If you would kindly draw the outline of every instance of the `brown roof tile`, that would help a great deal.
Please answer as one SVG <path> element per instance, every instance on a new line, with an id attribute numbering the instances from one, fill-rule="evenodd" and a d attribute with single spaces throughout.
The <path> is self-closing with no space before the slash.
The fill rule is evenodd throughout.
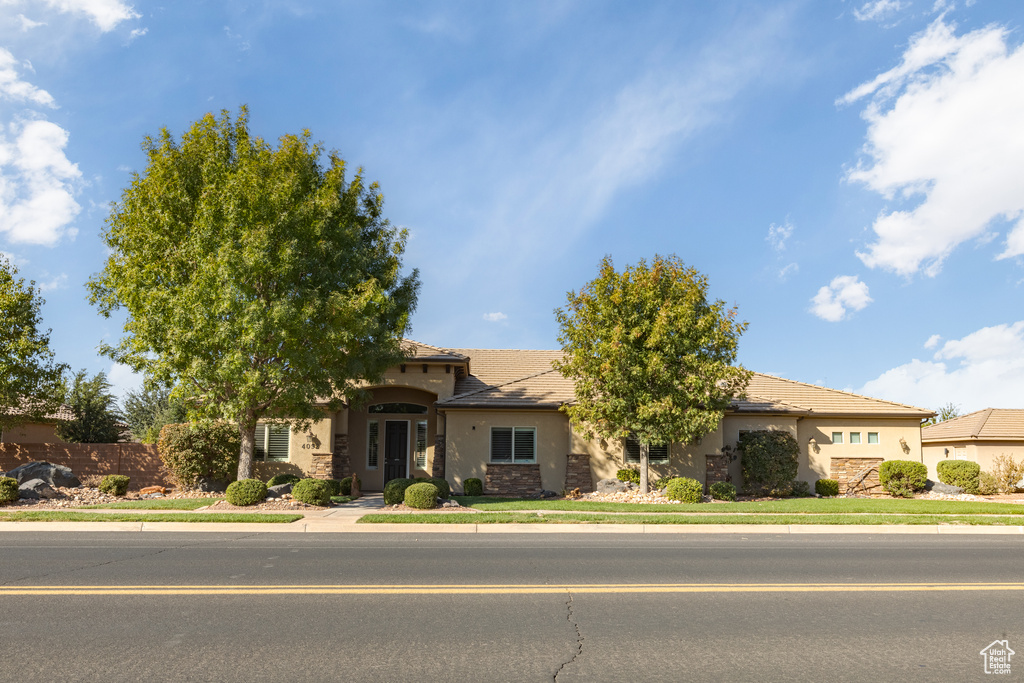
<path id="1" fill-rule="evenodd" d="M 1024 409 L 1000 409 L 988 408 L 922 428 L 922 442 L 952 441 L 961 440 L 1024 440 Z"/>
<path id="2" fill-rule="evenodd" d="M 934 414 L 929 410 L 796 381 L 754 372 L 747 388 L 748 400 L 753 397 L 786 405 L 797 411 L 804 410 L 809 414 L 846 415 L 901 416 L 926 418 Z M 745 410 L 744 402 L 736 401 L 733 405 L 741 412 Z"/>

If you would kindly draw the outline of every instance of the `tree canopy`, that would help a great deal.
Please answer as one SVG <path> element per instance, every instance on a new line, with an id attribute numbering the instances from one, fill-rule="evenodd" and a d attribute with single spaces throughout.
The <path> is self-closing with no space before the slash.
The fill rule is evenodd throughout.
<path id="1" fill-rule="evenodd" d="M 282 136 L 276 149 L 248 131 L 248 110 L 243 106 L 234 122 L 226 110 L 218 118 L 208 113 L 177 141 L 166 128 L 142 144 L 149 161 L 113 205 L 102 237 L 111 252 L 104 269 L 89 281 L 90 298 L 105 316 L 120 308 L 128 313 L 122 340 L 102 352 L 163 384 L 173 385 L 194 417 L 235 421 L 241 438 L 239 478 L 251 477 L 255 425 L 263 415 L 313 419 L 325 402 L 331 410 L 360 393 L 355 380 L 373 380 L 402 358 L 400 343 L 416 301 L 418 273 L 400 274 L 407 233 L 392 227 L 382 214 L 383 198 L 376 183 L 366 185 L 360 168 L 349 181 L 345 162 L 333 151 L 322 164 L 323 148 L 311 142 L 310 132 Z"/>
<path id="2" fill-rule="evenodd" d="M 62 381 L 67 365 L 54 363 L 54 355 L 49 346 L 50 331 L 41 329 L 40 309 L 44 302 L 33 282 L 26 284 L 23 278 L 18 278 L 16 266 L 0 254 L 0 432 L 27 422 L 37 421 L 56 411 L 63 399 Z"/>
<path id="3" fill-rule="evenodd" d="M 184 422 L 187 416 L 186 407 L 178 397 L 172 396 L 170 389 L 149 383 L 141 389 L 127 391 L 123 401 L 123 415 L 133 437 L 137 441 L 143 443 L 157 443 L 161 429 L 164 425 Z"/>
<path id="4" fill-rule="evenodd" d="M 610 257 L 602 259 L 597 277 L 577 292 L 568 292 L 566 306 L 556 310 L 564 359 L 555 364 L 562 374 L 575 380 L 575 403 L 564 407 L 575 428 L 605 438 L 620 438 L 632 435 L 641 443 L 641 488 L 646 491 L 648 445 L 668 443 L 693 443 L 717 429 L 733 396 L 741 395 L 751 374 L 735 363 L 739 337 L 747 325 L 737 320 L 736 308 L 727 308 L 722 300 L 708 300 L 708 278 L 674 256 L 655 256 L 650 265 L 644 260 L 617 273 Z"/>
<path id="5" fill-rule="evenodd" d="M 85 370 L 79 370 L 74 376 L 66 391 L 65 402 L 69 405 L 74 416 L 71 420 L 57 423 L 55 431 L 58 437 L 68 442 L 83 443 L 116 443 L 122 439 L 121 416 L 119 412 L 116 399 L 110 392 L 111 386 L 104 372 L 100 372 L 90 378 Z"/>

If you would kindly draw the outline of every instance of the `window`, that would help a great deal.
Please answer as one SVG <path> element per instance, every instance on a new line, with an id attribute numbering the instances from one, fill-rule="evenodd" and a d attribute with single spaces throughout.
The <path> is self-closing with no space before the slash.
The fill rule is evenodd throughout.
<path id="1" fill-rule="evenodd" d="M 491 463 L 532 463 L 536 461 L 536 427 L 491 427 L 490 459 Z"/>
<path id="2" fill-rule="evenodd" d="M 258 423 L 256 427 L 254 457 L 258 461 L 287 461 L 289 454 L 289 440 L 290 429 L 289 425 L 277 425 Z"/>
<path id="3" fill-rule="evenodd" d="M 843 437 L 843 432 L 832 432 L 831 439 L 833 444 L 844 444 Z"/>
<path id="4" fill-rule="evenodd" d="M 850 432 L 850 444 L 861 444 L 861 432 Z"/>
<path id="5" fill-rule="evenodd" d="M 367 431 L 367 469 L 378 469 L 379 437 L 379 420 L 369 420 Z"/>
<path id="6" fill-rule="evenodd" d="M 649 464 L 665 464 L 670 462 L 668 444 L 649 444 Z M 625 444 L 625 461 L 627 464 L 640 463 L 640 443 L 634 437 L 627 437 Z"/>
<path id="7" fill-rule="evenodd" d="M 415 457 L 415 467 L 419 469 L 425 469 L 427 465 L 427 444 L 428 426 L 427 421 L 417 421 L 416 426 L 416 438 L 414 451 Z"/>
<path id="8" fill-rule="evenodd" d="M 879 444 L 879 434 L 876 432 L 868 432 L 867 439 L 867 444 Z"/>
<path id="9" fill-rule="evenodd" d="M 966 460 L 967 458 L 966 447 L 954 447 L 954 459 L 959 460 Z"/>
<path id="10" fill-rule="evenodd" d="M 406 403 L 381 403 L 368 406 L 368 413 L 374 414 L 377 413 L 402 414 L 426 414 L 428 411 L 427 407 L 418 404 Z"/>

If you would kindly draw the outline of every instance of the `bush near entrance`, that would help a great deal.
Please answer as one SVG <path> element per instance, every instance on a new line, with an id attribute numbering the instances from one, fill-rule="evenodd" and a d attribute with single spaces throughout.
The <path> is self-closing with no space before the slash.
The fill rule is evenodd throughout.
<path id="1" fill-rule="evenodd" d="M 404 503 L 410 507 L 420 509 L 434 509 L 437 505 L 438 493 L 438 489 L 434 484 L 427 482 L 414 483 L 405 490 Z"/>
<path id="2" fill-rule="evenodd" d="M 438 493 L 439 498 L 446 500 L 450 498 L 451 494 L 450 486 L 446 480 L 442 478 L 433 477 L 426 480 L 428 483 L 432 483 L 438 488 L 439 494 Z"/>
<path id="3" fill-rule="evenodd" d="M 470 478 L 463 481 L 464 494 L 467 496 L 479 496 L 483 495 L 483 484 L 481 480 L 477 478 Z"/>
<path id="4" fill-rule="evenodd" d="M 326 507 L 330 505 L 331 489 L 328 483 L 324 480 L 308 478 L 302 480 L 295 484 L 291 492 L 293 497 L 301 502 L 322 507 Z"/>
<path id="5" fill-rule="evenodd" d="M 416 483 L 413 479 L 403 478 L 399 478 L 388 481 L 384 488 L 384 501 L 386 505 L 394 505 L 404 502 L 406 489 Z"/>
<path id="6" fill-rule="evenodd" d="M 826 497 L 834 497 L 839 495 L 839 484 L 837 480 L 825 478 L 827 479 L 819 479 L 815 484 L 815 490 L 818 495 Z"/>
<path id="7" fill-rule="evenodd" d="M 980 472 L 980 464 L 971 461 L 959 460 L 945 460 L 938 463 L 936 467 L 939 479 L 943 483 L 963 488 L 966 493 L 974 494 L 978 493 Z"/>
<path id="8" fill-rule="evenodd" d="M 268 488 L 288 483 L 293 484 L 298 483 L 302 478 L 298 476 L 290 473 L 281 473 L 273 476 L 267 483 Z"/>
<path id="9" fill-rule="evenodd" d="M 879 480 L 884 490 L 891 495 L 898 497 L 912 497 L 913 493 L 924 489 L 927 478 L 927 467 L 919 462 L 903 460 L 885 460 L 879 467 Z"/>
<path id="10" fill-rule="evenodd" d="M 350 476 L 340 480 L 341 487 L 341 491 L 339 495 L 347 496 L 351 495 L 353 478 L 354 477 Z M 356 476 L 354 475 L 360 492 L 362 487 L 362 481 Z"/>

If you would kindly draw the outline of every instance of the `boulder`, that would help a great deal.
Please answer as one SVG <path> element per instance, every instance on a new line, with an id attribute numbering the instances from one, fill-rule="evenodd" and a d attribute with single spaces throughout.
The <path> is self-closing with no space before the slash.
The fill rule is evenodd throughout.
<path id="1" fill-rule="evenodd" d="M 283 495 L 291 493 L 293 488 L 294 483 L 285 483 L 268 488 L 266 498 L 269 499 L 277 499 L 283 497 Z"/>
<path id="2" fill-rule="evenodd" d="M 627 483 L 616 479 L 609 478 L 600 480 L 597 482 L 596 491 L 599 493 L 608 493 L 623 492 L 627 491 L 628 487 Z"/>
<path id="3" fill-rule="evenodd" d="M 540 494 L 541 498 L 554 498 L 559 497 L 559 494 L 553 491 L 547 490 L 542 490 Z"/>
<path id="4" fill-rule="evenodd" d="M 75 477 L 70 468 L 43 461 L 34 461 L 15 468 L 8 472 L 7 476 L 15 478 L 21 485 L 35 479 L 40 479 L 52 487 L 76 488 L 81 486 L 81 482 Z"/>
<path id="5" fill-rule="evenodd" d="M 222 493 L 226 491 L 228 484 L 222 480 L 206 477 L 198 477 L 194 486 L 195 490 L 202 492 L 209 492 Z"/>
<path id="6" fill-rule="evenodd" d="M 24 483 L 19 486 L 19 497 L 23 499 L 50 499 L 58 497 L 59 493 L 51 486 L 46 482 L 41 479 L 33 479 Z"/>
<path id="7" fill-rule="evenodd" d="M 936 493 L 947 495 L 955 495 L 964 493 L 964 489 L 960 487 L 939 482 L 928 480 L 925 486 L 926 489 Z"/>

